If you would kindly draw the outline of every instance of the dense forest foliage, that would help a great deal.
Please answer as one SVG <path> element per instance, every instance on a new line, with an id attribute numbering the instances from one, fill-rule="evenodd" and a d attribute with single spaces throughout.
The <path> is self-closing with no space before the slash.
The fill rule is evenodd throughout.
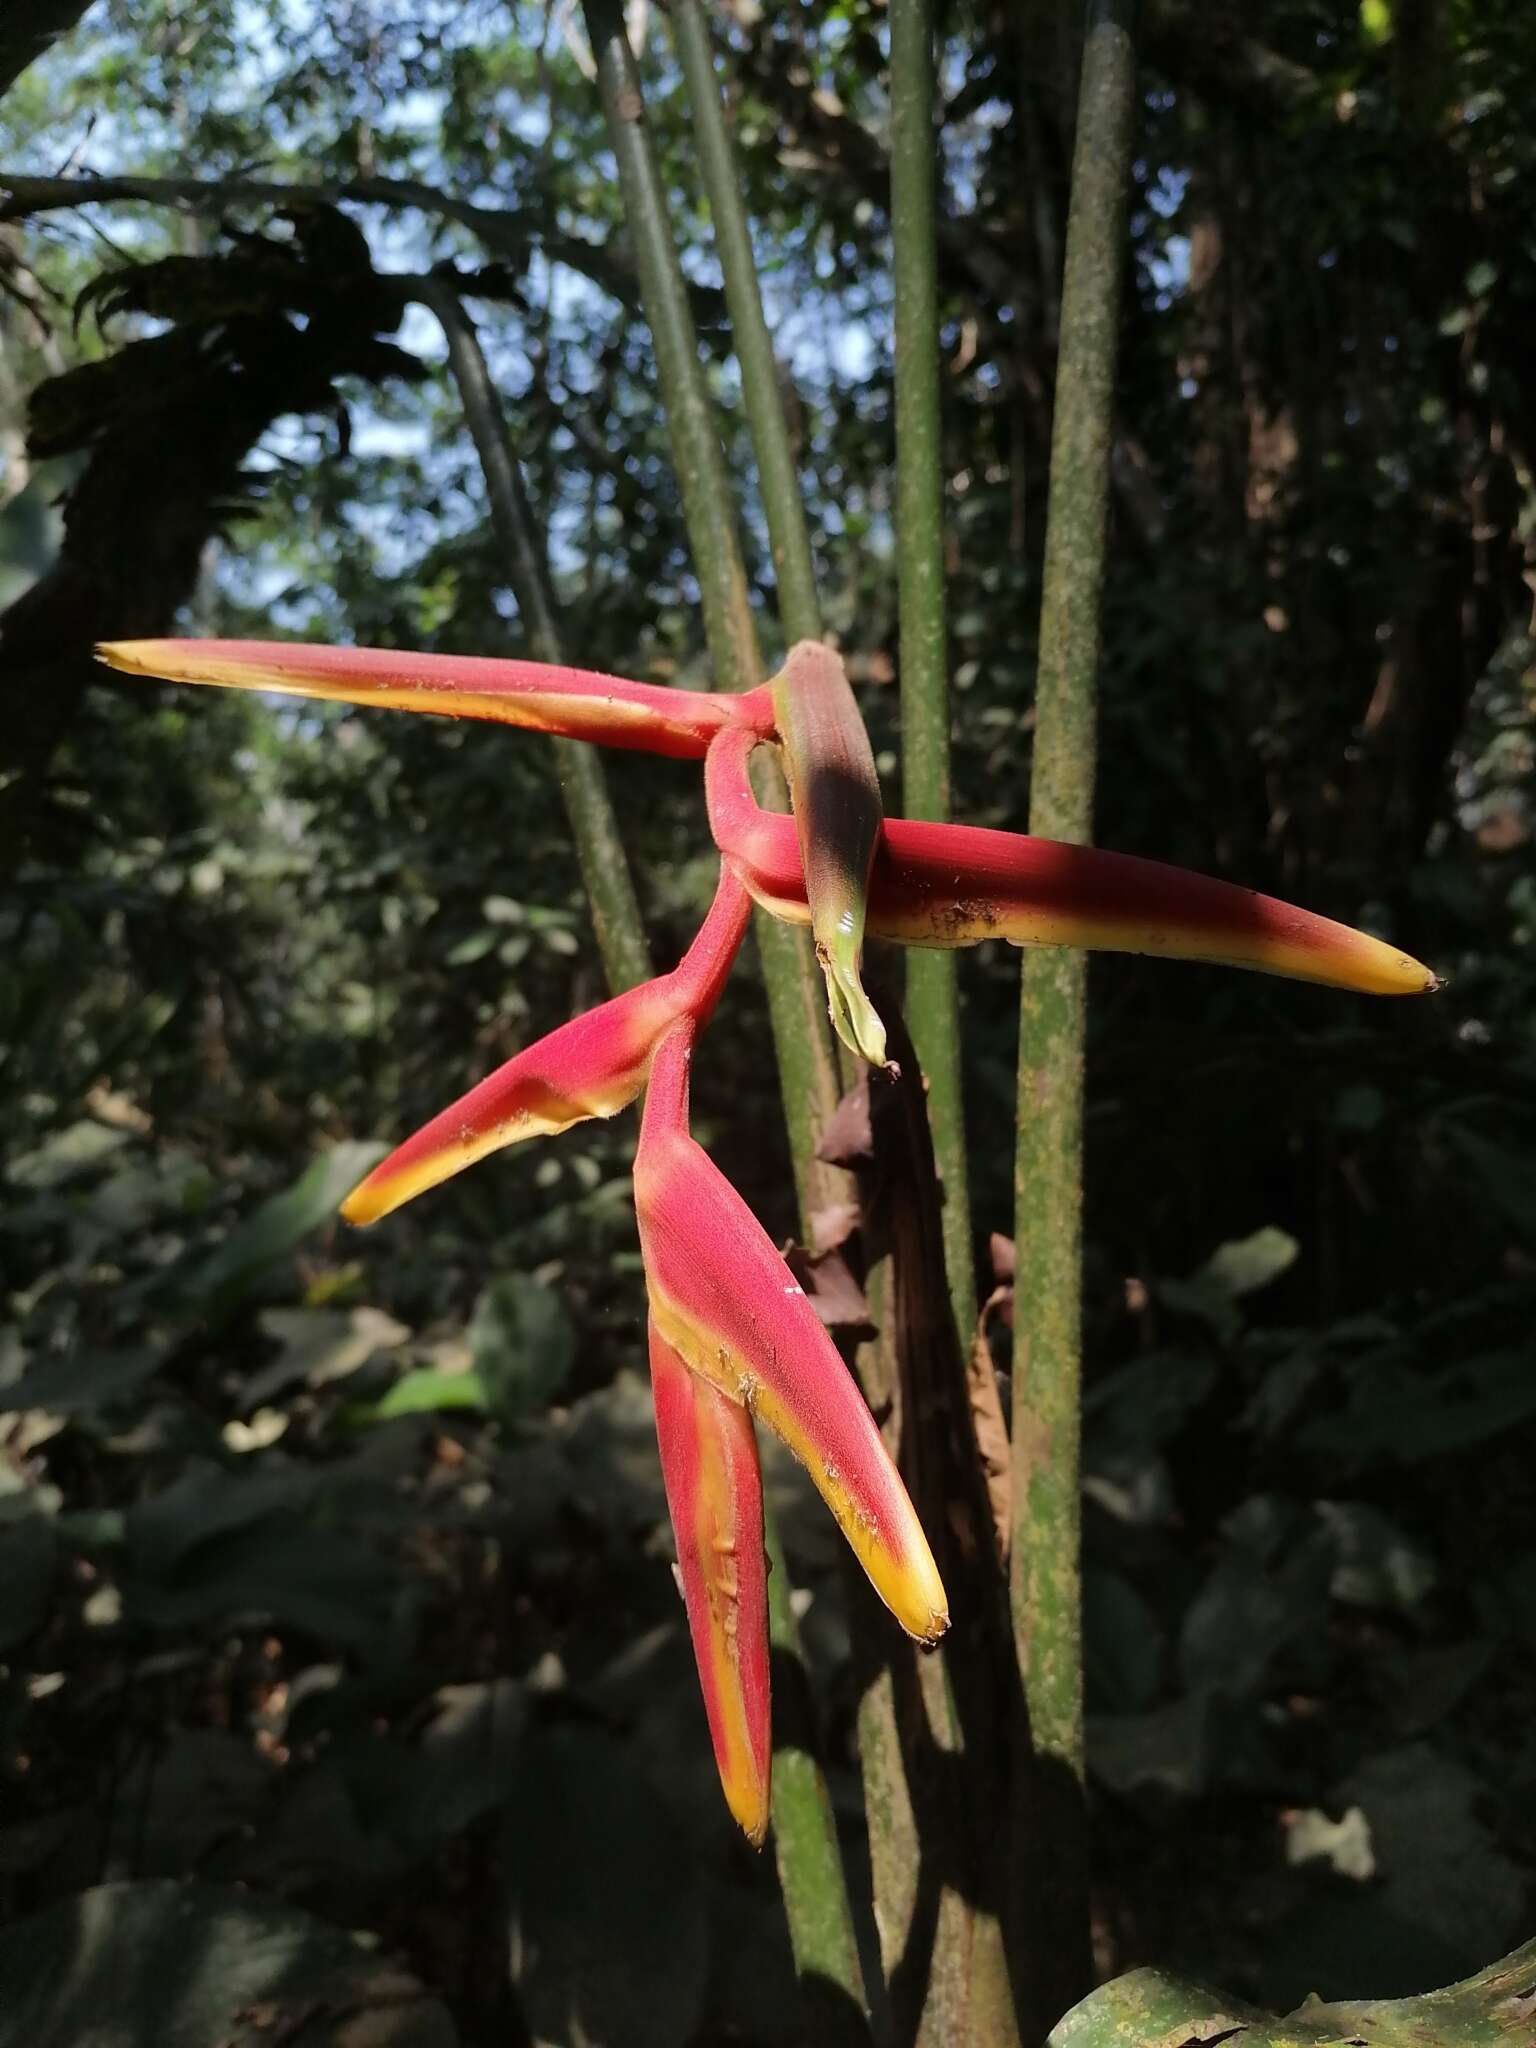
<path id="1" fill-rule="evenodd" d="M 177 632 L 508 654 L 527 647 L 434 307 L 449 290 L 476 320 L 549 560 L 572 659 L 633 678 L 711 681 L 647 323 L 579 9 L 563 5 L 31 0 L 0 34 L 0 1784 L 0 1974 L 35 2002 L 0 2013 L 0 2041 L 76 2041 L 99 2006 L 201 1996 L 169 1880 L 231 1884 L 204 1958 L 303 1949 L 323 2001 L 367 2012 L 376 2042 L 786 2043 L 803 2039 L 774 1872 L 732 1834 L 714 1786 L 655 1460 L 625 1119 L 489 1163 L 363 1236 L 333 1218 L 358 1172 L 489 1068 L 604 990 L 549 743 L 526 733 L 157 686 L 95 667 L 94 640 Z M 1414 1992 L 1478 1969 L 1531 1930 L 1536 1899 L 1536 815 L 1536 22 L 1522 0 L 1252 0 L 1220 13 L 1146 0 L 1123 304 L 1101 693 L 1099 842 L 1226 876 L 1385 934 L 1448 978 L 1434 1002 L 1391 1005 L 1211 969 L 1116 957 L 1092 966 L 1087 1138 L 1086 1630 L 1097 1967 L 1168 1963 L 1265 2003 Z M 956 817 L 1023 830 L 1079 22 L 1070 6 L 940 5 L 942 393 Z M 881 0 L 728 0 L 714 24 L 826 616 L 861 698 L 891 813 L 900 813 L 886 18 Z M 766 657 L 783 649 L 735 357 L 666 9 L 629 11 L 733 478 Z M 1010 1278 L 1017 955 L 986 943 L 959 970 L 978 1291 Z M 696 1128 L 780 1243 L 795 1234 L 793 1191 L 760 986 L 734 982 L 697 1083 Z M 846 1851 L 861 1856 L 846 1582 L 833 1531 L 793 1466 L 770 1458 Z M 610 778 L 658 963 L 681 952 L 714 883 L 695 776 L 626 755 Z M 109 1880 L 142 1969 L 129 1986 L 93 1980 L 66 1903 Z M 986 1321 L 999 1373 L 1009 1371 L 1006 1294 Z"/>

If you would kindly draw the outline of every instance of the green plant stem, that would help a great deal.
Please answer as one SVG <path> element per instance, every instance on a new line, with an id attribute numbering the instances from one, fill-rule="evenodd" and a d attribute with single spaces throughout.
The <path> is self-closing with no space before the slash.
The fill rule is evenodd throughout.
<path id="1" fill-rule="evenodd" d="M 617 0 L 586 0 L 585 12 L 647 318 L 651 331 L 671 446 L 701 592 L 705 628 L 720 688 L 743 690 L 760 680 L 757 644 L 733 504 L 711 400 L 701 368 L 697 336 L 670 225 L 665 194 L 650 141 L 638 72 Z"/>
<path id="2" fill-rule="evenodd" d="M 498 397 L 473 323 L 452 285 L 445 280 L 434 292 L 432 303 L 448 343 L 450 367 L 483 471 L 494 526 L 529 648 L 537 659 L 561 665 L 566 659 L 543 551 Z M 626 855 L 598 755 L 592 746 L 558 737 L 551 742 L 606 976 L 614 994 L 648 979 L 653 968 Z"/>
<path id="3" fill-rule="evenodd" d="M 803 499 L 780 396 L 781 371 L 766 323 L 747 215 L 742 202 L 708 26 L 700 0 L 674 0 L 670 19 L 685 79 L 732 327 L 733 345 L 741 370 L 743 400 L 753 441 L 776 576 L 779 613 L 786 641 L 822 637 L 822 623 Z"/>
<path id="4" fill-rule="evenodd" d="M 933 33 L 929 0 L 891 0 L 890 17 L 892 216 L 895 300 L 895 370 L 903 811 L 909 818 L 944 821 L 949 816 L 949 732 L 938 318 L 936 288 L 936 146 L 933 123 Z M 962 1343 L 968 1344 L 976 1313 L 959 1048 L 958 992 L 954 954 L 914 949 L 907 957 L 906 1018 L 926 1079 L 935 1153 L 944 1188 L 945 1263 L 953 1311 Z"/>
<path id="5" fill-rule="evenodd" d="M 1022 982 L 1015 1184 L 1017 1257 L 1012 1442 L 1011 1614 L 1034 1763 L 1017 1824 L 1033 1838 L 1024 1855 L 1038 1881 L 1023 1885 L 1034 1919 L 1030 1947 L 1045 1967 L 1040 2018 L 1048 2025 L 1091 1982 L 1088 1943 L 1082 1687 L 1080 1486 L 1082 1127 L 1086 976 L 1083 954 L 1053 950 L 1026 954 Z M 1129 0 L 1092 0 L 1085 39 L 1067 237 L 1048 505 L 1029 827 L 1032 833 L 1077 842 L 1091 839 L 1095 758 L 1095 706 L 1124 223 L 1135 110 Z"/>
<path id="6" fill-rule="evenodd" d="M 760 680 L 761 667 L 738 537 L 738 524 L 698 350 L 698 343 L 647 127 L 638 73 L 616 0 L 585 0 L 586 19 L 651 331 L 690 543 L 701 586 L 705 630 L 719 688 L 745 689 Z M 816 1161 L 817 1134 L 837 1101 L 838 1086 L 823 984 L 806 936 L 758 912 L 754 928 L 765 979 L 801 1217 L 807 1219 L 839 1193 L 837 1176 Z M 782 775 L 763 769 L 758 784 L 760 798 L 787 809 Z"/>
<path id="7" fill-rule="evenodd" d="M 640 83 L 619 7 L 611 0 L 584 0 L 587 23 L 653 339 L 689 537 L 704 597 L 704 624 L 719 687 L 742 689 L 757 683 L 761 670 L 733 504 L 660 181 L 645 124 Z M 775 1746 L 773 1799 L 775 1850 L 808 2020 L 824 2029 L 816 2038 L 865 2040 L 866 1999 L 842 1864 L 823 1775 L 809 1743 Z M 837 1104 L 838 1080 L 822 981 L 807 938 L 759 912 L 754 921 L 767 990 L 802 1226 L 809 1243 L 816 1211 L 841 1194 L 840 1176 L 815 1157 L 819 1131 Z M 770 1627 L 776 1651 L 799 1657 L 781 1559 L 770 1580 Z M 785 807 L 783 776 L 776 771 L 758 785 L 761 798 Z"/>
<path id="8" fill-rule="evenodd" d="M 898 1008 L 880 996 L 901 1078 L 894 1085 L 866 1075 L 871 1143 L 858 1179 L 868 1268 L 864 1285 L 878 1336 L 858 1354 L 860 1381 L 934 1548 L 951 1602 L 952 1630 L 936 1652 L 923 1655 L 892 1641 L 887 1619 L 860 1595 L 853 1606 L 853 1659 L 859 1692 L 858 1731 L 878 1930 L 897 2048 L 1019 2048 L 1001 1907 L 1007 1878 L 1008 1758 L 1012 1731 L 997 1711 L 1006 1698 L 1008 1639 L 988 1501 L 977 1454 L 966 1368 L 950 1307 L 931 1128 L 916 1059 Z"/>

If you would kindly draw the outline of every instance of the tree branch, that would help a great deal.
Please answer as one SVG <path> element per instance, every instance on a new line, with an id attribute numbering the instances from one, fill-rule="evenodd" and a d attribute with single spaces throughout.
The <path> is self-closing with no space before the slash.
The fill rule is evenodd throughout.
<path id="1" fill-rule="evenodd" d="M 892 168 L 887 150 L 877 136 L 796 68 L 792 50 L 756 37 L 742 62 L 741 73 L 778 123 L 784 142 L 778 154 L 785 167 L 847 186 L 889 218 Z M 941 214 L 935 224 L 943 285 L 980 292 L 991 300 L 1010 304 L 1017 295 L 1020 277 L 1012 254 L 974 218 L 964 220 Z"/>
<path id="2" fill-rule="evenodd" d="M 541 210 L 484 207 L 417 180 L 376 177 L 297 184 L 280 180 L 110 176 L 31 177 L 0 172 L 0 223 L 85 205 L 139 203 L 217 217 L 231 207 L 250 205 L 281 208 L 308 203 L 372 205 L 433 214 L 467 228 L 489 252 L 508 260 L 523 260 L 533 246 L 586 277 L 618 302 L 638 310 L 639 284 L 631 264 L 605 247 L 551 229 Z M 717 318 L 720 294 L 705 292 L 701 297 Z"/>
<path id="3" fill-rule="evenodd" d="M 445 276 L 430 301 L 447 339 L 450 367 L 483 471 L 493 524 L 528 645 L 537 660 L 558 664 L 566 659 L 545 550 L 478 334 L 451 282 Z M 653 970 L 625 850 L 609 795 L 605 773 L 596 750 L 575 739 L 555 738 L 551 744 L 601 954 L 611 990 L 615 995 L 648 979 Z"/>
<path id="4" fill-rule="evenodd" d="M 90 0 L 9 0 L 0 25 L 0 94 L 4 93 L 30 64 L 43 54 L 52 43 L 72 29 L 90 4 Z"/>

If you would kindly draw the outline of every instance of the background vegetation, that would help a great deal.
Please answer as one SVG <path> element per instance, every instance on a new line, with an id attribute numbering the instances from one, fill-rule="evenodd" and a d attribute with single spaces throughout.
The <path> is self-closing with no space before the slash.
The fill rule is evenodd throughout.
<path id="1" fill-rule="evenodd" d="M 179 693 L 92 673 L 91 637 L 172 629 L 496 652 L 524 645 L 429 298 L 445 265 L 475 312 L 551 558 L 573 659 L 652 679 L 709 674 L 635 269 L 579 17 L 558 7 L 106 1 L 30 65 L 34 3 L 0 29 L 0 656 L 1 1076 L 0 1532 L 0 1972 L 38 2001 L 0 2011 L 0 2041 L 71 2040 L 104 1999 L 72 1900 L 108 1878 L 145 1995 L 196 2001 L 235 1958 L 303 1952 L 327 2001 L 383 2041 L 789 2042 L 802 2038 L 777 1890 L 720 1810 L 669 1554 L 651 1427 L 625 1121 L 484 1167 L 362 1238 L 330 1220 L 336 1199 L 380 1150 L 537 1032 L 598 998 L 603 983 L 547 746 L 490 729 Z M 1195 968 L 1109 960 L 1092 969 L 1087 1132 L 1087 1639 L 1096 1953 L 1104 1973 L 1156 1959 L 1265 2002 L 1421 1989 L 1485 1964 L 1531 1926 L 1536 1848 L 1536 1356 L 1536 862 L 1532 861 L 1536 26 L 1517 2 L 1258 0 L 1223 17 L 1169 3 L 1144 8 L 1101 686 L 1099 840 L 1236 877 L 1388 933 L 1452 978 L 1436 1003 L 1392 1007 Z M 941 8 L 941 316 L 955 815 L 1023 828 L 1077 25 L 1070 8 Z M 715 16 L 829 630 L 839 636 L 900 810 L 885 10 L 736 2 Z M 961 963 L 963 1059 L 979 1292 L 1008 1281 L 1017 960 L 986 946 Z M 700 1133 L 781 1239 L 795 1216 L 760 991 L 738 976 L 697 1077 Z M 848 1850 L 860 1855 L 847 1603 L 832 1531 L 790 1470 L 772 1467 Z M 658 960 L 679 952 L 712 882 L 693 773 L 630 756 L 612 782 Z M 753 471 L 680 78 L 664 16 L 639 8 L 657 134 L 734 473 Z M 186 1879 L 244 1886 L 177 1941 Z M 745 539 L 769 641 L 773 561 L 755 511 Z M 1006 1297 L 986 1326 L 1007 1373 Z M 324 1927 L 375 1934 L 373 1961 Z"/>

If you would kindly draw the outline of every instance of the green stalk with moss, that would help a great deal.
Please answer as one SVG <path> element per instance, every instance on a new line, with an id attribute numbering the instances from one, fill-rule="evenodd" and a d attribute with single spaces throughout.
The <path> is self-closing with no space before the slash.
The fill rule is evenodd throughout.
<path id="1" fill-rule="evenodd" d="M 1015 1173 L 1016 1240 L 1010 1600 L 1023 1708 L 1015 1789 L 1015 1905 L 1028 1919 L 1029 2039 L 1088 1989 L 1091 1981 L 1083 1709 L 1080 1459 L 1082 1248 L 1082 1133 L 1087 957 L 1079 950 L 1026 952 L 1021 993 Z M 1135 111 L 1131 8 L 1126 0 L 1092 0 L 1084 45 L 1067 237 L 1046 530 L 1029 828 L 1036 835 L 1086 844 L 1092 839 L 1097 677 L 1124 229 Z"/>

